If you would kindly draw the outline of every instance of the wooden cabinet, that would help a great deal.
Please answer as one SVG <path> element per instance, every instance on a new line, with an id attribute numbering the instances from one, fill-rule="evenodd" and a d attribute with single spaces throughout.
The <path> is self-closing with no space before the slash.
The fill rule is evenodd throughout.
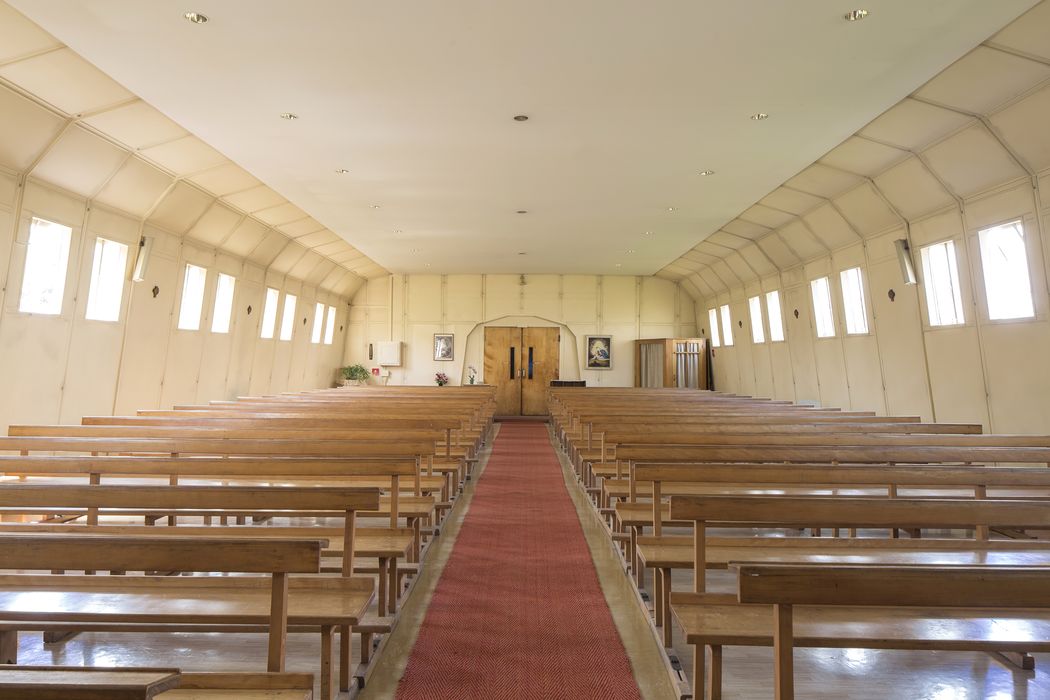
<path id="1" fill-rule="evenodd" d="M 703 338 L 663 338 L 635 340 L 635 373 L 634 386 L 639 387 L 659 388 L 659 387 L 709 389 L 708 369 L 707 340 Z"/>

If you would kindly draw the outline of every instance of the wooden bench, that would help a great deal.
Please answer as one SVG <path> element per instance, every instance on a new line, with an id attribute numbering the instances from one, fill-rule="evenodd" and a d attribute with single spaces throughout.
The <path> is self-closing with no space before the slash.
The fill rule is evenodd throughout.
<path id="1" fill-rule="evenodd" d="M 775 697 L 779 700 L 794 700 L 793 650 L 795 646 L 824 646 L 819 636 L 822 627 L 829 637 L 827 646 L 841 646 L 848 635 L 850 647 L 925 649 L 1017 649 L 1020 637 L 1028 650 L 1050 651 L 1050 628 L 1046 609 L 1050 607 L 1050 567 L 969 567 L 850 565 L 787 566 L 746 564 L 739 567 L 738 600 L 742 604 L 772 605 L 772 629 L 775 671 Z M 895 636 L 858 634 L 854 625 L 862 626 L 874 617 L 878 621 L 891 619 L 897 627 Z M 948 627 L 966 618 L 982 622 L 996 629 L 992 639 Z M 1001 620 L 1014 611 L 1024 616 L 1027 623 L 1014 631 Z M 829 618 L 851 624 L 852 634 L 831 630 Z"/>
<path id="2" fill-rule="evenodd" d="M 0 700 L 149 700 L 180 685 L 179 669 L 54 667 L 43 666 L 23 667 L 8 665 L 0 665 Z"/>
<path id="3" fill-rule="evenodd" d="M 707 559 L 706 527 L 709 522 L 730 523 L 735 522 L 764 523 L 774 527 L 796 527 L 800 524 L 827 527 L 857 526 L 866 527 L 974 528 L 983 526 L 1006 525 L 1023 528 L 1045 528 L 1050 526 L 1050 510 L 1045 502 L 1013 500 L 883 499 L 848 498 L 705 497 L 674 496 L 671 500 L 671 517 L 694 522 L 693 561 L 706 563 L 694 566 L 694 595 L 669 594 L 661 603 L 669 608 L 683 629 L 690 644 L 706 644 L 717 647 L 727 644 L 763 645 L 768 637 L 750 634 L 756 624 L 754 614 L 722 595 L 707 593 L 704 573 Z M 1008 547 L 994 552 L 993 560 L 1002 565 L 1043 565 L 1049 552 L 1041 547 L 1018 551 Z M 900 563 L 905 560 L 896 544 L 883 550 L 875 546 L 866 547 L 861 555 L 869 562 Z M 1037 651 L 1050 647 L 1050 637 L 1044 640 L 1048 645 L 1032 645 L 1030 636 L 1022 635 L 1004 648 L 1014 651 Z M 704 687 L 705 670 L 702 663 L 694 668 L 694 689 Z M 712 679 L 720 679 L 720 648 L 713 652 Z M 779 561 L 791 561 L 792 552 L 786 548 L 779 550 Z M 836 539 L 831 541 L 843 545 L 864 540 Z M 976 550 L 979 557 L 986 556 L 983 543 Z M 932 549 L 930 557 L 943 557 L 941 552 Z M 733 618 L 737 610 L 745 617 L 738 621 Z M 757 558 L 760 553 L 749 550 L 747 556 Z M 924 539 L 918 547 L 929 547 L 929 541 Z M 906 561 L 915 562 L 917 557 L 908 556 Z M 973 563 L 958 559 L 962 564 Z"/>

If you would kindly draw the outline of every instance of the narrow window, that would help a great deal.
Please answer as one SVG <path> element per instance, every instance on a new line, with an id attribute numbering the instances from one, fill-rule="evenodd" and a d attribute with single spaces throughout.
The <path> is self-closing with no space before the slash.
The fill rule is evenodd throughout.
<path id="1" fill-rule="evenodd" d="M 720 339 L 718 327 L 718 318 L 716 309 L 709 309 L 709 321 L 711 336 L 712 347 L 721 347 Z"/>
<path id="2" fill-rule="evenodd" d="M 324 318 L 325 309 L 325 305 L 318 302 L 315 306 L 315 310 L 313 326 L 311 336 L 311 343 L 316 344 L 320 343 L 322 338 Z"/>
<path id="3" fill-rule="evenodd" d="M 756 344 L 765 342 L 764 326 L 762 316 L 761 300 L 759 296 L 749 298 L 749 305 L 751 325 L 753 340 Z"/>
<path id="4" fill-rule="evenodd" d="M 19 307 L 19 312 L 53 315 L 61 314 L 72 230 L 66 226 L 33 217 L 30 227 Z"/>
<path id="5" fill-rule="evenodd" d="M 1022 222 L 1019 220 L 979 231 L 980 246 L 989 320 L 1001 320 L 1034 317 L 1034 306 Z"/>
<path id="6" fill-rule="evenodd" d="M 327 317 L 326 326 L 324 334 L 324 345 L 333 345 L 336 310 L 334 306 L 327 306 Z"/>
<path id="7" fill-rule="evenodd" d="M 297 297 L 294 295 L 286 293 L 281 323 L 279 339 L 283 341 L 288 341 L 292 339 Z"/>
<path id="8" fill-rule="evenodd" d="M 950 326 L 964 323 L 964 317 L 960 290 L 954 241 L 949 240 L 944 242 L 924 247 L 920 249 L 926 299 L 929 317 L 930 326 Z"/>
<path id="9" fill-rule="evenodd" d="M 232 276 L 219 273 L 217 281 L 211 328 L 212 333 L 228 333 L 230 328 L 236 279 Z"/>
<path id="10" fill-rule="evenodd" d="M 722 305 L 720 308 L 721 319 L 722 323 L 722 337 L 726 346 L 732 346 L 734 342 L 733 339 L 732 324 L 730 316 L 730 310 L 728 305 Z"/>
<path id="11" fill-rule="evenodd" d="M 115 322 L 119 320 L 123 294 L 128 250 L 128 245 L 98 237 L 95 243 L 85 315 L 85 319 Z"/>
<path id="12" fill-rule="evenodd" d="M 868 326 L 861 272 L 860 267 L 856 267 L 841 271 L 840 276 L 841 289 L 842 293 L 847 334 L 867 334 Z"/>
<path id="13" fill-rule="evenodd" d="M 780 342 L 785 340 L 782 314 L 779 291 L 775 290 L 766 294 L 767 315 L 769 320 L 770 340 L 773 342 Z"/>
<path id="14" fill-rule="evenodd" d="M 186 264 L 183 289 L 177 328 L 184 330 L 199 330 L 204 297 L 204 291 L 207 272 L 205 268 L 190 264 Z"/>
<path id="15" fill-rule="evenodd" d="M 273 288 L 267 288 L 265 297 L 261 328 L 261 338 L 266 339 L 271 339 L 274 337 L 277 314 L 277 309 L 279 294 L 278 290 Z"/>
<path id="16" fill-rule="evenodd" d="M 823 338 L 834 337 L 835 333 L 829 281 L 827 277 L 811 280 L 811 289 L 817 338 Z"/>

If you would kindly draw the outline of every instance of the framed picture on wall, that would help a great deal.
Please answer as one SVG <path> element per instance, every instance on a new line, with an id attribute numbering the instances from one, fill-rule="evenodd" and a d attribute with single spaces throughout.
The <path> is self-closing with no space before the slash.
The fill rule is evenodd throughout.
<path id="1" fill-rule="evenodd" d="M 434 361 L 454 361 L 454 334 L 434 334 Z"/>
<path id="2" fill-rule="evenodd" d="M 611 335 L 589 335 L 585 337 L 585 344 L 586 352 L 585 365 L 586 369 L 595 370 L 610 370 L 612 367 Z"/>

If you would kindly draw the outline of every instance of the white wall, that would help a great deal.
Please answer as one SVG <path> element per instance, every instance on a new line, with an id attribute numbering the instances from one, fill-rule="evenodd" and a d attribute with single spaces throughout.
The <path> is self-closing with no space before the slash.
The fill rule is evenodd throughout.
<path id="1" fill-rule="evenodd" d="M 960 200 L 958 205 L 896 225 L 798 265 L 733 288 L 697 303 L 698 326 L 708 335 L 707 308 L 728 302 L 735 320 L 744 322 L 735 346 L 716 349 L 714 363 L 716 389 L 896 414 L 918 415 L 926 420 L 975 422 L 992 431 L 1010 433 L 1050 432 L 1050 303 L 1048 296 L 1048 232 L 1050 228 L 1050 171 L 1043 171 L 1038 178 L 1018 180 Z M 990 322 L 985 305 L 977 231 L 1019 217 L 1024 223 L 1036 313 L 1035 319 Z M 904 285 L 893 242 L 907 237 L 921 278 L 920 246 L 951 239 L 955 241 L 966 324 L 952 327 L 929 327 L 924 287 Z M 787 343 L 752 344 L 746 299 L 772 289 L 782 290 Z M 859 265 L 863 270 L 870 333 L 857 336 L 846 336 L 838 272 Z M 809 281 L 824 275 L 831 276 L 836 322 L 836 338 L 817 339 L 813 325 Z"/>
<path id="2" fill-rule="evenodd" d="M 591 385 L 628 386 L 633 385 L 635 339 L 693 336 L 695 332 L 693 301 L 677 284 L 653 277 L 566 275 L 525 275 L 523 285 L 519 275 L 395 275 L 371 281 L 361 288 L 351 301 L 349 334 L 346 351 L 346 362 L 377 366 L 367 358 L 368 344 L 386 340 L 405 341 L 405 366 L 391 369 L 390 384 L 432 384 L 435 371 L 447 372 L 453 383 L 459 383 L 469 364 L 483 374 L 483 326 L 561 326 L 561 378 L 568 379 L 584 378 Z M 608 371 L 582 370 L 584 337 L 589 334 L 613 335 L 613 368 Z M 435 362 L 432 358 L 433 333 L 455 333 L 455 361 Z"/>
<path id="3" fill-rule="evenodd" d="M 34 179 L 19 187 L 20 177 L 0 167 L 0 270 L 5 276 L 0 298 L 0 371 L 5 389 L 0 398 L 0 427 L 15 422 L 78 422 L 83 415 L 111 414 L 235 396 L 239 394 L 331 386 L 343 353 L 347 306 L 338 296 L 166 231 L 141 219 L 110 209 Z M 62 314 L 49 316 L 20 313 L 18 309 L 29 224 L 33 216 L 71 226 L 73 233 Z M 117 323 L 84 319 L 94 242 L 97 236 L 126 243 L 130 248 L 121 314 Z M 293 342 L 258 339 L 265 284 L 299 295 Z M 201 331 L 176 330 L 184 267 L 188 261 L 209 269 Z M 229 335 L 210 333 L 210 320 L 218 271 L 236 276 L 234 311 Z M 335 341 L 330 346 L 309 343 L 315 299 L 337 307 Z M 155 240 L 145 282 L 129 282 L 139 239 L 144 234 Z"/>

